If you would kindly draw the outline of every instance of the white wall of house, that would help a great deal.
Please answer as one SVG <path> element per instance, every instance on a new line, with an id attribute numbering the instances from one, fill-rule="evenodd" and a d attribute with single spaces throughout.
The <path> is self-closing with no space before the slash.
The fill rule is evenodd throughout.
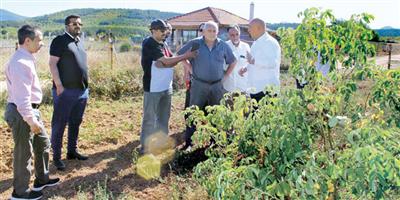
<path id="1" fill-rule="evenodd" d="M 173 51 L 180 48 L 183 45 L 187 42 L 196 37 L 198 37 L 198 34 L 197 29 L 173 29 L 172 37 L 168 39 L 167 38 L 167 42 L 170 46 Z M 227 28 L 225 27 L 220 27 L 218 36 L 220 39 L 225 40 L 225 41 L 229 39 L 228 37 Z M 241 34 L 242 34 L 241 38 L 243 38 L 246 42 L 248 41 L 250 37 L 248 34 L 247 30 L 241 27 Z"/>

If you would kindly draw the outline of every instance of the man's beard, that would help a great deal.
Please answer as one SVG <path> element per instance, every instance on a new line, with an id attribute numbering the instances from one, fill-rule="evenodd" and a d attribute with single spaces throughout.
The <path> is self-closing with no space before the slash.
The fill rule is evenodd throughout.
<path id="1" fill-rule="evenodd" d="M 71 35 L 74 35 L 72 36 L 77 37 L 81 35 L 81 30 L 74 30 Z"/>

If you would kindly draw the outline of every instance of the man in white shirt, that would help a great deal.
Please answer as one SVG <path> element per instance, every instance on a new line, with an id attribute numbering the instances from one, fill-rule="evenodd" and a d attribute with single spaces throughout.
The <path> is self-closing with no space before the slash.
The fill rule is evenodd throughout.
<path id="1" fill-rule="evenodd" d="M 318 54 L 316 66 L 317 71 L 321 72 L 324 77 L 327 77 L 328 74 L 330 69 L 330 65 L 329 62 L 326 62 L 324 65 L 323 63 L 321 55 L 319 51 L 318 50 Z"/>
<path id="2" fill-rule="evenodd" d="M 248 62 L 246 58 L 246 55 L 250 52 L 250 48 L 248 44 L 241 41 L 240 40 L 240 29 L 237 25 L 233 25 L 233 26 L 228 27 L 228 35 L 230 40 L 226 42 L 231 49 L 232 49 L 233 53 L 236 58 L 237 62 L 237 66 L 234 68 L 232 73 L 227 77 L 223 83 L 224 89 L 228 91 L 229 92 L 238 91 L 242 92 L 246 92 L 247 86 L 247 74 L 243 74 L 245 75 L 240 77 L 239 72 L 241 68 L 246 68 L 248 64 Z"/>
<path id="3" fill-rule="evenodd" d="M 247 55 L 247 57 L 249 64 L 246 68 L 242 68 L 239 73 L 243 76 L 245 72 L 248 72 L 248 85 L 250 96 L 258 101 L 266 95 L 272 96 L 279 92 L 280 80 L 279 81 L 280 72 L 281 50 L 277 40 L 269 35 L 266 31 L 266 26 L 264 21 L 260 19 L 256 18 L 249 23 L 249 32 L 254 41 L 251 47 L 250 54 Z M 266 87 L 273 87 L 274 89 L 273 94 L 269 94 L 264 92 Z"/>
<path id="4" fill-rule="evenodd" d="M 315 63 L 316 69 L 316 70 L 322 74 L 322 76 L 326 78 L 328 74 L 330 69 L 330 65 L 329 62 L 326 62 L 324 65 L 323 63 L 321 55 L 319 51 L 317 53 L 317 62 Z M 308 83 L 309 82 L 305 80 L 305 73 L 306 73 L 304 69 L 302 71 L 302 75 L 304 76 L 300 76 L 296 77 L 296 85 L 297 89 L 303 89 Z"/>

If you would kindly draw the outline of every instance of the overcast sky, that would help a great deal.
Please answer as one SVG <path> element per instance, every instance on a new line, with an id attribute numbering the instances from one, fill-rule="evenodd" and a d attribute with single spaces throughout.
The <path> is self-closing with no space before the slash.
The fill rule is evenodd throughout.
<path id="1" fill-rule="evenodd" d="M 300 22 L 300 18 L 297 18 L 297 14 L 307 8 L 312 7 L 319 7 L 325 9 L 332 9 L 336 18 L 347 19 L 352 15 L 366 12 L 374 15 L 375 19 L 371 24 L 371 28 L 380 28 L 384 26 L 391 26 L 396 28 L 400 28 L 400 0 L 251 0 L 156 0 L 63 0 L 0 0 L 0 7 L 23 16 L 33 17 L 73 8 L 125 8 L 152 9 L 164 11 L 169 11 L 181 13 L 185 13 L 200 9 L 209 6 L 223 9 L 241 16 L 245 18 L 249 18 L 249 8 L 250 2 L 255 2 L 255 17 L 259 17 L 269 23 L 288 22 Z"/>

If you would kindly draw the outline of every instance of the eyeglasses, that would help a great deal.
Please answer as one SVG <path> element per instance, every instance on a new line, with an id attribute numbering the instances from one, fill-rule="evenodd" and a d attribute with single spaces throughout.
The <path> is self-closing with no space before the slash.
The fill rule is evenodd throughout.
<path id="1" fill-rule="evenodd" d="M 78 25 L 82 27 L 84 25 L 81 23 L 73 22 L 75 23 L 70 23 L 70 25 L 77 26 Z"/>

